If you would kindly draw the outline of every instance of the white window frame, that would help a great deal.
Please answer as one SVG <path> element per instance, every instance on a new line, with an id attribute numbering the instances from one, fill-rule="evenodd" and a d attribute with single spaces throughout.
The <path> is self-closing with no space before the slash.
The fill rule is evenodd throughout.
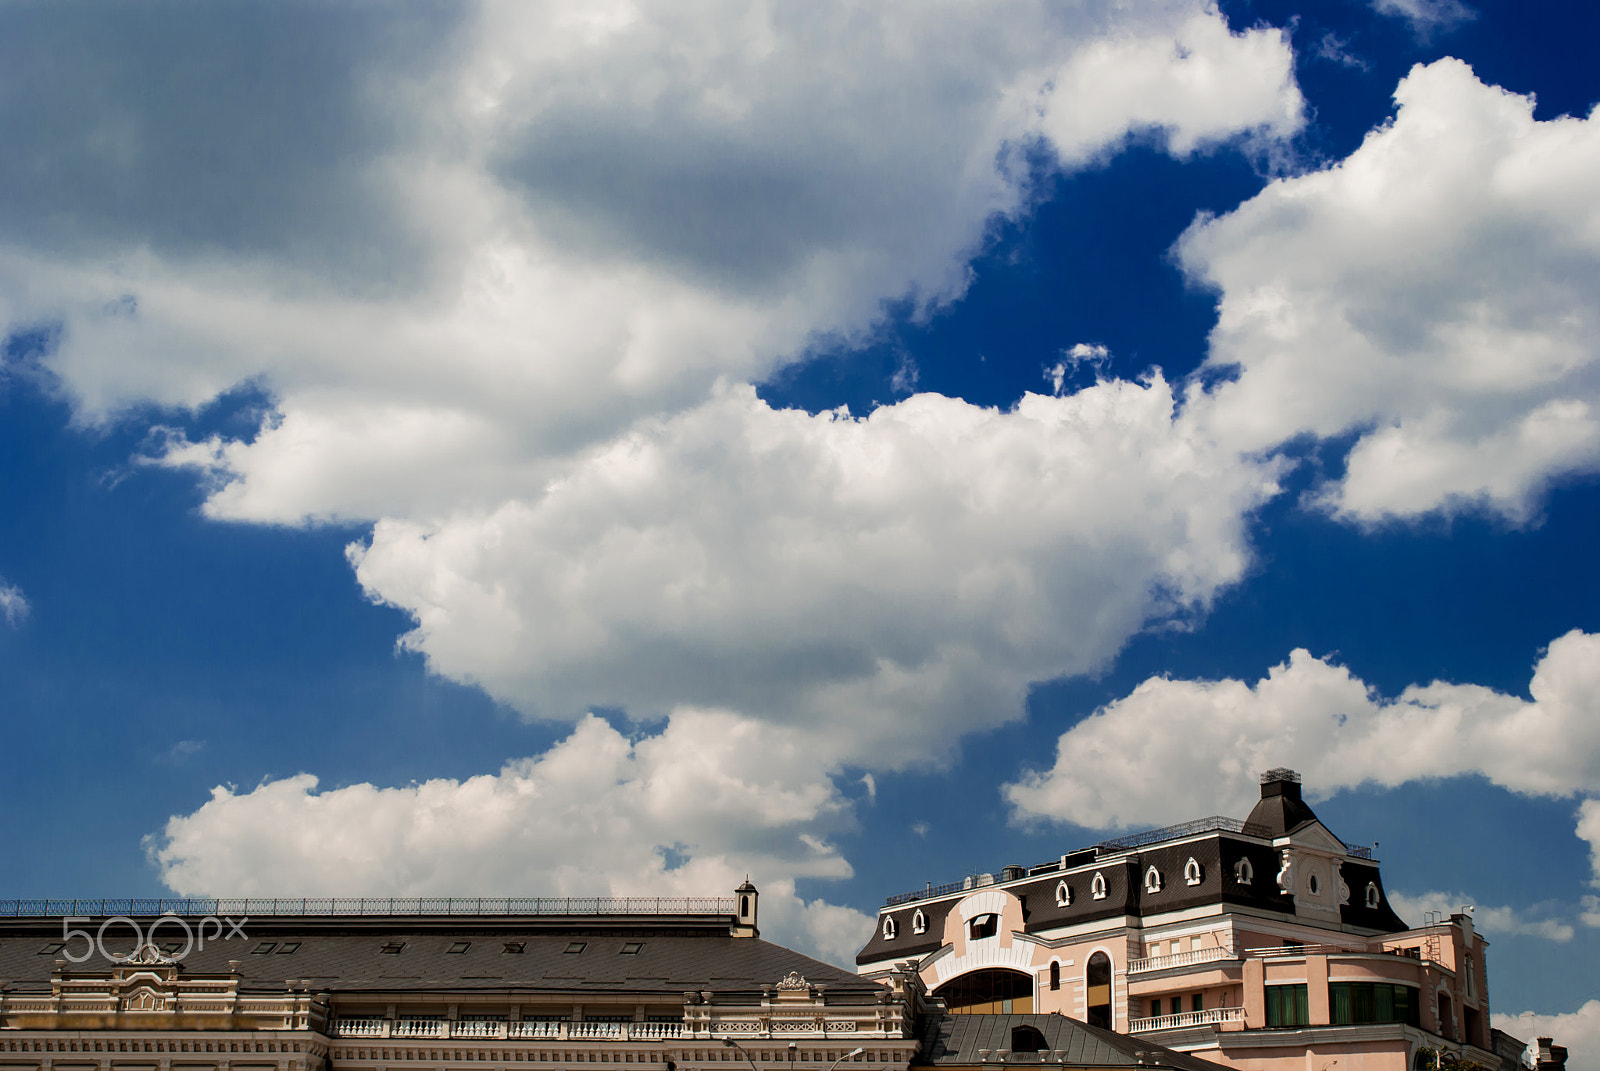
<path id="1" fill-rule="evenodd" d="M 1107 898 L 1107 882 L 1102 872 L 1096 871 L 1091 881 L 1091 890 L 1092 898 L 1096 900 L 1101 900 Z"/>
<path id="2" fill-rule="evenodd" d="M 1164 884 L 1162 874 L 1156 866 L 1152 864 L 1147 869 L 1144 876 L 1144 888 L 1146 893 L 1156 893 L 1161 892 Z"/>
<path id="3" fill-rule="evenodd" d="M 920 907 L 914 914 L 912 922 L 913 934 L 922 934 L 926 932 L 927 926 L 926 918 Z"/>
<path id="4" fill-rule="evenodd" d="M 1192 855 L 1187 861 L 1184 868 L 1185 883 L 1189 886 L 1196 886 L 1202 884 L 1204 872 L 1203 868 Z"/>
<path id="5" fill-rule="evenodd" d="M 882 933 L 885 940 L 894 940 L 897 935 L 897 926 L 892 916 L 885 916 L 882 927 Z"/>
<path id="6" fill-rule="evenodd" d="M 1236 884 L 1248 885 L 1253 884 L 1254 872 L 1253 865 L 1248 857 L 1241 857 L 1236 864 L 1234 870 Z"/>
<path id="7" fill-rule="evenodd" d="M 1055 891 L 1055 899 L 1057 906 L 1061 907 L 1070 906 L 1072 902 L 1072 890 L 1065 880 L 1061 880 L 1058 884 Z"/>

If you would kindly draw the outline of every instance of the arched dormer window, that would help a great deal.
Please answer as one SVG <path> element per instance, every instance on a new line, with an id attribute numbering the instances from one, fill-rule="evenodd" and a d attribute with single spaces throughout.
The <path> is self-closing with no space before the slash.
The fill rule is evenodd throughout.
<path id="1" fill-rule="evenodd" d="M 897 935 L 897 927 L 894 919 L 890 916 L 885 916 L 882 927 L 882 931 L 883 935 L 886 940 L 893 940 Z"/>
<path id="2" fill-rule="evenodd" d="M 1187 861 L 1184 868 L 1185 883 L 1190 886 L 1195 886 L 1201 884 L 1203 879 L 1203 868 L 1194 857 L 1190 857 Z"/>
<path id="3" fill-rule="evenodd" d="M 1381 894 L 1375 882 L 1370 882 L 1366 888 L 1365 899 L 1366 906 L 1370 909 L 1375 909 L 1379 907 L 1381 902 Z"/>
<path id="4" fill-rule="evenodd" d="M 1162 873 L 1152 864 L 1147 868 L 1144 878 L 1144 888 L 1147 893 L 1155 893 L 1161 891 L 1163 884 Z"/>
<path id="5" fill-rule="evenodd" d="M 1098 900 L 1105 899 L 1107 895 L 1107 884 L 1102 872 L 1097 871 L 1093 876 L 1091 883 L 1091 894 L 1093 899 Z"/>
<path id="6" fill-rule="evenodd" d="M 998 932 L 999 920 L 998 914 L 988 913 L 976 916 L 970 920 L 968 936 L 972 941 L 996 936 Z"/>
<path id="7" fill-rule="evenodd" d="M 1069 906 L 1072 902 L 1072 888 L 1063 880 L 1058 883 L 1055 892 L 1055 900 L 1057 905 L 1062 907 Z"/>
<path id="8" fill-rule="evenodd" d="M 1254 875 L 1253 866 L 1247 857 L 1243 857 L 1238 860 L 1234 868 L 1235 879 L 1237 884 L 1246 885 L 1252 884 Z"/>
<path id="9" fill-rule="evenodd" d="M 918 909 L 913 916 L 912 925 L 914 934 L 922 934 L 926 932 L 927 926 L 926 918 L 921 909 Z"/>

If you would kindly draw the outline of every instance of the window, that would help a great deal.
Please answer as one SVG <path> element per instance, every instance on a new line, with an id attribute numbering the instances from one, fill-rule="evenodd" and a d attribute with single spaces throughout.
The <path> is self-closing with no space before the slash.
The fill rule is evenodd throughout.
<path id="1" fill-rule="evenodd" d="M 1071 905 L 1072 901 L 1072 888 L 1063 880 L 1058 883 L 1055 892 L 1055 900 L 1057 905 L 1062 907 Z"/>
<path id="2" fill-rule="evenodd" d="M 1408 986 L 1386 983 L 1364 982 L 1334 982 L 1329 985 L 1331 1022 L 1335 1025 L 1348 1025 L 1372 1023 L 1404 1023 L 1414 1026 L 1420 1026 L 1420 1003 L 1418 991 Z"/>
<path id="3" fill-rule="evenodd" d="M 1204 1001 L 1202 993 L 1196 993 L 1191 996 L 1191 1012 L 1202 1012 L 1204 1009 Z"/>
<path id="4" fill-rule="evenodd" d="M 459 941 L 451 944 L 447 950 L 447 954 L 464 954 L 471 946 L 471 942 L 467 941 Z"/>
<path id="5" fill-rule="evenodd" d="M 1314 873 L 1308 876 L 1307 884 L 1308 892 L 1315 897 L 1319 892 L 1319 880 L 1317 875 Z"/>
<path id="6" fill-rule="evenodd" d="M 624 943 L 621 948 L 619 954 L 628 955 L 636 955 L 640 953 L 644 946 L 644 942 L 638 941 L 630 941 Z"/>
<path id="7" fill-rule="evenodd" d="M 1086 1020 L 1090 1025 L 1108 1029 L 1112 1028 L 1112 964 L 1105 952 L 1097 951 L 1089 957 L 1085 971 Z"/>
<path id="8" fill-rule="evenodd" d="M 1040 1030 L 1030 1025 L 1020 1025 L 1012 1028 L 1011 1035 L 1011 1050 L 1016 1053 L 1037 1053 L 1048 1049 L 1048 1043 Z"/>
<path id="9" fill-rule="evenodd" d="M 586 942 L 576 941 L 568 944 L 564 950 L 564 954 L 581 954 L 586 947 Z"/>
<path id="10" fill-rule="evenodd" d="M 380 949 L 380 954 L 388 954 L 392 955 L 399 954 L 402 950 L 404 946 L 404 942 L 386 942 Z"/>
<path id="11" fill-rule="evenodd" d="M 1267 1027 L 1277 1027 L 1309 1025 L 1308 985 L 1303 984 L 1269 985 L 1265 987 Z"/>
<path id="12" fill-rule="evenodd" d="M 1253 866 L 1248 858 L 1240 858 L 1235 865 L 1234 870 L 1235 879 L 1237 884 L 1247 885 L 1252 884 L 1254 875 Z"/>
<path id="13" fill-rule="evenodd" d="M 913 934 L 921 934 L 926 932 L 927 926 L 926 918 L 921 909 L 918 909 L 913 916 Z"/>
<path id="14" fill-rule="evenodd" d="M 277 949 L 276 954 L 293 954 L 300 946 L 301 942 L 283 942 Z"/>
<path id="15" fill-rule="evenodd" d="M 160 946 L 160 950 L 167 955 L 171 955 L 177 952 L 184 947 L 185 942 L 179 941 L 169 941 L 164 943 Z"/>
<path id="16" fill-rule="evenodd" d="M 252 949 L 251 955 L 259 955 L 270 954 L 276 946 L 276 942 L 262 942 Z"/>
<path id="17" fill-rule="evenodd" d="M 974 917 L 969 924 L 969 939 L 975 940 L 993 937 L 998 933 L 999 918 L 997 914 L 989 913 Z"/>
<path id="18" fill-rule="evenodd" d="M 883 937 L 887 940 L 893 940 L 897 935 L 897 927 L 894 919 L 890 916 L 886 916 L 883 921 L 882 928 Z"/>
<path id="19" fill-rule="evenodd" d="M 1150 1000 L 1149 1015 L 1154 1018 L 1162 1016 L 1162 1002 L 1161 998 L 1153 998 Z"/>
<path id="20" fill-rule="evenodd" d="M 1050 964 L 1049 973 L 1049 988 L 1054 991 L 1060 990 L 1061 974 L 1061 965 L 1059 961 L 1054 961 Z"/>
<path id="21" fill-rule="evenodd" d="M 1203 880 L 1203 868 L 1194 857 L 1190 857 L 1187 861 L 1184 868 L 1185 883 L 1190 886 L 1195 886 L 1201 884 Z"/>
<path id="22" fill-rule="evenodd" d="M 1366 888 L 1365 899 L 1366 906 L 1370 909 L 1375 909 L 1379 907 L 1381 902 L 1381 894 L 1375 882 L 1370 882 Z"/>
<path id="23" fill-rule="evenodd" d="M 1091 882 L 1091 892 L 1092 898 L 1096 900 L 1105 899 L 1107 895 L 1107 884 L 1102 872 L 1097 871 L 1094 875 Z"/>
<path id="24" fill-rule="evenodd" d="M 40 949 L 38 954 L 43 955 L 54 955 L 60 953 L 64 949 L 65 944 L 61 942 L 50 942 Z"/>
<path id="25" fill-rule="evenodd" d="M 1144 880 L 1144 888 L 1147 893 L 1155 893 L 1161 891 L 1163 884 L 1162 874 L 1153 864 L 1146 870 Z"/>
<path id="26" fill-rule="evenodd" d="M 503 949 L 503 954 L 523 954 L 525 950 L 525 942 L 505 942 Z"/>

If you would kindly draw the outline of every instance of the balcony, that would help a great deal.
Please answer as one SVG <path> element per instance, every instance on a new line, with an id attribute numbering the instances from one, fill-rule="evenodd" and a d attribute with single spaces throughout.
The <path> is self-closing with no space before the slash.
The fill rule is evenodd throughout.
<path id="1" fill-rule="evenodd" d="M 680 1038 L 683 1034 L 683 1024 L 675 1022 L 577 1022 L 530 1020 L 517 1021 L 471 1020 L 458 1021 L 423 1019 L 342 1018 L 335 1021 L 332 1035 L 343 1038 L 453 1039 L 588 1040 L 658 1041 Z"/>
<path id="2" fill-rule="evenodd" d="M 1232 950 L 1225 947 L 1209 947 L 1165 955 L 1131 960 L 1126 971 L 1130 974 L 1136 974 L 1190 966 L 1221 961 L 1238 960 L 1237 956 Z"/>
<path id="3" fill-rule="evenodd" d="M 1245 1015 L 1243 1007 L 1237 1007 L 1188 1012 L 1129 1020 L 1128 1033 L 1140 1033 L 1204 1025 L 1243 1022 Z"/>

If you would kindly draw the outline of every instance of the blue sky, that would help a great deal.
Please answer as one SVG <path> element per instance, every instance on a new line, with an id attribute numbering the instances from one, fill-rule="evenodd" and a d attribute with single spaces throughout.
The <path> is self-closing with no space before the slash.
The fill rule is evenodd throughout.
<path id="1" fill-rule="evenodd" d="M 715 893 L 751 873 L 771 936 L 845 962 L 884 895 L 1053 856 L 1115 830 L 1244 811 L 1266 766 L 1297 766 L 1328 825 L 1352 843 L 1379 842 L 1388 884 L 1415 912 L 1472 902 L 1490 939 L 1495 1012 L 1518 1030 L 1600 1041 L 1595 847 L 1600 846 L 1600 482 L 1600 137 L 1592 7 L 1401 0 L 1317 4 L 1161 2 L 1132 11 L 1087 1 L 960 11 L 615 7 L 7 6 L 0 17 L 0 675 L 9 895 Z"/>

